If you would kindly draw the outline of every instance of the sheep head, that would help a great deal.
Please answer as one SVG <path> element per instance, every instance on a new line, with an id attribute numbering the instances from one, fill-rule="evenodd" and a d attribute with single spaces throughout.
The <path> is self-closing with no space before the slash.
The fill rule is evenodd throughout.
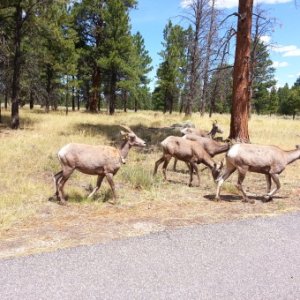
<path id="1" fill-rule="evenodd" d="M 124 140 L 128 141 L 128 142 L 130 146 L 145 147 L 146 145 L 145 141 L 138 137 L 129 127 L 124 125 L 120 125 L 120 127 L 126 130 L 126 131 L 121 130 L 121 135 L 122 135 Z"/>

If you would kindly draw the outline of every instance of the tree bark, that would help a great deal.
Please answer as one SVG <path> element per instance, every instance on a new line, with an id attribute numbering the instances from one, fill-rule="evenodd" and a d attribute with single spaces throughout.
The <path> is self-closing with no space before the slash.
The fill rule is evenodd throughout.
<path id="1" fill-rule="evenodd" d="M 30 93 L 30 98 L 29 102 L 30 106 L 30 110 L 32 110 L 34 107 L 34 102 L 33 91 L 31 88 Z"/>
<path id="2" fill-rule="evenodd" d="M 250 63 L 251 41 L 251 32 L 252 18 L 253 0 L 239 0 L 238 28 L 237 29 L 237 38 L 234 67 L 233 76 L 233 97 L 231 115 L 230 133 L 229 138 L 241 142 L 249 142 L 248 123 L 248 112 L 250 92 Z"/>
<path id="3" fill-rule="evenodd" d="M 77 90 L 77 109 L 79 112 L 80 108 L 80 92 L 78 88 Z"/>
<path id="4" fill-rule="evenodd" d="M 117 78 L 115 73 L 112 73 L 111 77 L 110 88 L 110 95 L 109 100 L 110 98 L 109 105 L 109 114 L 112 115 L 114 114 L 115 110 L 116 92 L 116 84 Z"/>
<path id="5" fill-rule="evenodd" d="M 92 88 L 90 96 L 89 106 L 89 110 L 92 112 L 98 112 L 98 102 L 99 98 L 100 80 L 100 69 L 97 65 L 96 67 L 95 65 L 92 77 Z"/>
<path id="6" fill-rule="evenodd" d="M 207 38 L 206 49 L 206 53 L 204 67 L 203 86 L 202 95 L 202 99 L 200 107 L 200 112 L 202 116 L 204 115 L 206 108 L 207 101 L 209 93 L 208 94 L 209 73 L 209 67 L 211 60 L 212 47 L 213 41 L 213 37 L 215 34 L 215 25 L 216 19 L 215 4 L 215 0 L 211 0 L 211 12 L 209 30 Z M 211 117 L 213 107 L 210 107 L 210 115 Z"/>
<path id="7" fill-rule="evenodd" d="M 15 27 L 14 50 L 13 71 L 12 92 L 12 96 L 11 119 L 11 129 L 19 129 L 19 104 L 20 84 L 21 62 L 21 39 L 22 17 L 22 9 L 20 3 L 16 4 L 15 21 Z"/>
<path id="8" fill-rule="evenodd" d="M 46 68 L 47 68 L 46 73 L 47 78 L 46 89 L 47 93 L 45 107 L 45 112 L 48 113 L 49 111 L 50 103 L 51 101 L 52 87 L 53 71 L 51 65 L 48 64 Z"/>
<path id="9" fill-rule="evenodd" d="M 8 87 L 6 87 L 5 92 L 4 107 L 6 111 L 8 108 L 8 99 L 9 91 Z"/>
<path id="10" fill-rule="evenodd" d="M 75 90 L 74 83 L 75 77 L 73 74 L 72 79 L 73 83 L 72 90 L 72 111 L 75 111 Z"/>
<path id="11" fill-rule="evenodd" d="M 200 59 L 199 54 L 199 42 L 201 26 L 203 17 L 202 13 L 203 5 L 203 1 L 198 0 L 193 2 L 191 5 L 194 15 L 193 15 L 195 19 L 194 24 L 195 25 L 194 36 L 192 43 L 191 52 L 191 58 L 190 77 L 188 87 L 189 91 L 186 98 L 185 111 L 185 116 L 192 116 L 193 105 L 195 101 L 197 94 L 196 90 L 197 82 L 199 78 L 199 72 L 198 68 Z"/>
<path id="12" fill-rule="evenodd" d="M 1 111 L 2 107 L 1 109 L 2 102 L 1 104 L 1 97 L 0 99 L 0 123 L 2 123 L 2 109 Z"/>
<path id="13" fill-rule="evenodd" d="M 128 95 L 127 91 L 123 91 L 123 108 L 124 112 L 127 112 L 127 105 L 128 99 Z"/>

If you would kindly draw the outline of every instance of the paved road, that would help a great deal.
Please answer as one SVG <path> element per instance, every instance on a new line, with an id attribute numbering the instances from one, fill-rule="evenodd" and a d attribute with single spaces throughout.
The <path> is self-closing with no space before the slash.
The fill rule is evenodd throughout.
<path id="1" fill-rule="evenodd" d="M 62 250 L 58 252 L 0 261 L 0 299 L 115 299 L 273 299 L 300 299 L 300 212 L 283 216 L 192 227 L 170 231 L 166 231 L 138 238 L 116 241 L 106 244 Z"/>

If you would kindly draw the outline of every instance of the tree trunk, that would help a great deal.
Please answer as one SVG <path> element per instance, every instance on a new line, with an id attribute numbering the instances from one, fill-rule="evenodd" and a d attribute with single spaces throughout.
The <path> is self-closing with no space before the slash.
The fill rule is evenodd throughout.
<path id="1" fill-rule="evenodd" d="M 2 110 L 1 105 L 2 105 L 1 100 L 1 96 L 0 98 L 0 123 L 2 123 L 2 113 L 1 108 Z"/>
<path id="2" fill-rule="evenodd" d="M 169 102 L 168 100 L 169 104 L 169 114 L 172 114 L 173 110 L 173 96 L 170 92 L 169 97 Z"/>
<path id="3" fill-rule="evenodd" d="M 11 129 L 19 129 L 19 104 L 20 84 L 21 62 L 21 39 L 22 17 L 22 9 L 20 3 L 16 4 L 15 21 L 15 27 L 14 50 L 13 71 L 12 92 L 12 96 L 11 119 Z"/>
<path id="4" fill-rule="evenodd" d="M 89 110 L 92 112 L 97 112 L 98 110 L 99 91 L 100 87 L 100 69 L 97 65 L 96 67 L 95 65 L 92 77 L 92 90 L 90 96 L 89 106 Z"/>
<path id="5" fill-rule="evenodd" d="M 5 92 L 4 107 L 6 111 L 8 108 L 8 99 L 9 91 L 8 87 L 6 87 Z"/>
<path id="6" fill-rule="evenodd" d="M 137 99 L 135 99 L 134 104 L 134 111 L 137 112 L 138 110 L 138 104 Z"/>
<path id="7" fill-rule="evenodd" d="M 191 116 L 193 108 L 193 104 L 194 104 L 197 93 L 196 92 L 196 84 L 199 78 L 199 71 L 198 69 L 200 57 L 199 56 L 199 45 L 200 31 L 203 17 L 202 12 L 203 14 L 203 2 L 199 0 L 193 1 L 191 5 L 193 10 L 195 19 L 195 24 L 194 37 L 192 43 L 191 56 L 191 60 L 190 77 L 188 87 L 189 91 L 186 98 L 185 112 L 185 116 Z"/>
<path id="8" fill-rule="evenodd" d="M 194 98 L 196 94 L 196 83 L 197 71 L 195 58 L 193 58 L 191 64 L 191 76 L 189 86 L 189 91 L 186 98 L 185 112 L 185 116 L 191 116 L 192 114 L 193 105 L 194 101 Z M 198 41 L 196 45 L 196 40 L 195 42 L 195 46 L 193 47 L 198 47 Z M 195 56 L 195 55 L 196 54 L 192 55 Z"/>
<path id="9" fill-rule="evenodd" d="M 90 85 L 88 80 L 86 80 L 85 83 L 84 91 L 83 95 L 84 99 L 86 102 L 86 110 L 89 110 L 90 104 Z"/>
<path id="10" fill-rule="evenodd" d="M 218 78 L 215 83 L 213 91 L 211 96 L 209 112 L 209 116 L 210 118 L 212 117 L 212 113 L 215 111 L 216 105 L 215 101 L 217 96 L 217 91 L 219 87 L 218 80 Z"/>
<path id="11" fill-rule="evenodd" d="M 66 106 L 65 104 L 66 108 L 66 115 L 68 115 L 69 107 L 69 85 L 68 76 L 67 74 L 67 78 L 66 91 Z"/>
<path id="12" fill-rule="evenodd" d="M 128 95 L 127 91 L 123 91 L 123 108 L 124 112 L 127 112 L 127 107 Z"/>
<path id="13" fill-rule="evenodd" d="M 163 113 L 165 114 L 167 112 L 168 104 L 167 105 L 168 101 L 167 96 L 165 92 L 164 99 L 164 104 Z"/>
<path id="14" fill-rule="evenodd" d="M 250 62 L 251 40 L 252 11 L 253 5 L 253 0 L 239 0 L 239 12 L 238 21 L 237 38 L 234 67 L 233 76 L 233 97 L 231 115 L 230 134 L 229 138 L 241 142 L 249 142 L 248 123 L 248 113 L 250 90 Z"/>
<path id="15" fill-rule="evenodd" d="M 50 105 L 51 99 L 52 87 L 52 83 L 53 73 L 51 65 L 47 65 L 46 75 L 47 77 L 46 89 L 47 93 L 45 107 L 46 114 L 47 112 L 48 114 Z"/>
<path id="16" fill-rule="evenodd" d="M 33 91 L 31 88 L 30 93 L 30 98 L 29 102 L 30 106 L 30 110 L 32 110 L 34 107 L 34 102 Z"/>
<path id="17" fill-rule="evenodd" d="M 72 90 L 72 111 L 75 111 L 75 90 L 74 83 L 75 77 L 73 74 L 72 79 L 73 83 Z"/>
<path id="18" fill-rule="evenodd" d="M 210 56 L 211 56 L 213 40 L 213 37 L 215 33 L 215 24 L 216 20 L 215 5 L 215 0 L 211 0 L 211 9 L 210 22 L 206 45 L 206 52 L 204 68 L 203 85 L 202 95 L 202 99 L 200 107 L 200 112 L 202 116 L 204 115 L 206 108 L 207 101 L 209 93 L 208 92 L 209 72 L 209 67 L 211 60 Z M 210 107 L 210 117 L 212 113 L 212 108 L 213 107 Z"/>
<path id="19" fill-rule="evenodd" d="M 77 89 L 77 109 L 79 112 L 80 108 L 80 91 L 81 90 Z"/>
<path id="20" fill-rule="evenodd" d="M 111 76 L 110 89 L 110 95 L 109 100 L 110 98 L 109 105 L 109 114 L 112 115 L 114 114 L 115 110 L 116 92 L 116 84 L 117 78 L 115 73 L 114 72 Z"/>

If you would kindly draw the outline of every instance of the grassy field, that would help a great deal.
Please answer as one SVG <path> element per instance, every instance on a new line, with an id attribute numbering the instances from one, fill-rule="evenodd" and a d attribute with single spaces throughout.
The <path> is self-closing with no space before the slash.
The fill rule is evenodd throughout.
<path id="1" fill-rule="evenodd" d="M 166 127 L 185 120 L 182 114 L 164 115 L 162 113 L 145 111 L 136 113 L 118 113 L 113 117 L 102 114 L 91 115 L 84 112 L 70 112 L 67 117 L 63 111 L 47 113 L 37 109 L 32 111 L 26 108 L 21 110 L 21 129 L 16 131 L 9 130 L 9 112 L 3 112 L 3 122 L 0 127 L 0 257 L 33 253 L 82 244 L 87 244 L 162 230 L 169 227 L 208 223 L 241 218 L 276 214 L 300 209 L 299 161 L 287 167 L 281 177 L 282 188 L 272 203 L 262 203 L 261 198 L 266 189 L 264 175 L 248 174 L 244 184 L 249 191 L 256 194 L 254 205 L 243 203 L 234 186 L 236 173 L 224 185 L 221 196 L 224 201 L 214 203 L 215 185 L 209 171 L 205 169 L 201 174 L 201 185 L 189 188 L 186 166 L 180 162 L 178 166 L 179 172 L 172 172 L 170 163 L 167 182 L 162 181 L 161 168 L 157 177 L 153 178 L 152 174 L 155 161 L 160 157 L 161 151 L 158 143 L 173 132 L 168 129 L 157 130 L 152 128 Z M 148 143 L 146 149 L 134 149 L 130 151 L 127 161 L 114 178 L 119 196 L 119 204 L 114 206 L 107 202 L 112 196 L 106 180 L 93 200 L 87 199 L 88 191 L 96 182 L 96 177 L 84 175 L 75 171 L 64 188 L 69 197 L 68 206 L 64 207 L 48 200 L 54 193 L 52 175 L 61 169 L 56 154 L 60 147 L 70 142 L 76 142 L 92 144 L 118 145 L 120 140 L 119 124 L 126 124 Z M 295 145 L 300 143 L 300 121 L 286 118 L 253 115 L 249 123 L 251 143 L 279 145 L 282 149 L 294 149 Z M 212 123 L 211 119 L 194 114 L 190 120 L 199 128 L 210 129 Z M 212 118 L 218 121 L 224 131 L 223 138 L 228 136 L 230 119 L 230 115 L 216 115 Z M 214 160 L 222 160 L 223 156 L 219 155 Z"/>

